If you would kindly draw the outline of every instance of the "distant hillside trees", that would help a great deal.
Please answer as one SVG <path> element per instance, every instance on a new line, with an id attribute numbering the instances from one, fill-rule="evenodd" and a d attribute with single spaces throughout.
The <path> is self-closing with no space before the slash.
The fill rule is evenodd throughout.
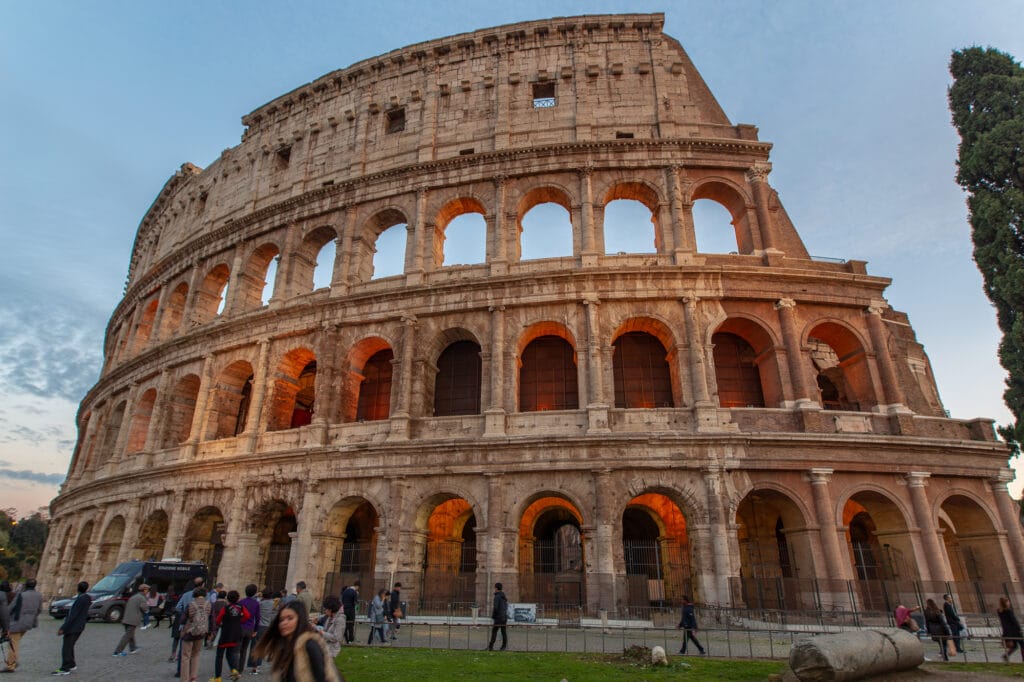
<path id="1" fill-rule="evenodd" d="M 48 521 L 40 510 L 25 518 L 17 519 L 17 512 L 13 509 L 0 510 L 0 579 L 17 580 L 35 576 L 46 540 L 48 529 Z"/>

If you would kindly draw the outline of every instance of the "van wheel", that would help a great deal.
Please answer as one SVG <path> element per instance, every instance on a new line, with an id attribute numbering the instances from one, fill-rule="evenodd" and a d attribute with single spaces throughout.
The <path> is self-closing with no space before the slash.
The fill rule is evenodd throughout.
<path id="1" fill-rule="evenodd" d="M 118 606 L 112 606 L 107 612 L 105 616 L 105 621 L 112 623 L 116 623 L 120 622 L 123 616 L 124 607 Z"/>

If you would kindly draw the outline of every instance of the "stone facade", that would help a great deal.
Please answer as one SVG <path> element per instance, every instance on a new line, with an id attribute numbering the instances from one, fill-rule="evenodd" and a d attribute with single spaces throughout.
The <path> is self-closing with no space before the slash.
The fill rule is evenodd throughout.
<path id="1" fill-rule="evenodd" d="M 885 304 L 887 279 L 867 274 L 864 262 L 811 259 L 768 180 L 770 147 L 751 125 L 731 125 L 678 42 L 662 33 L 662 15 L 566 17 L 500 27 L 413 45 L 326 75 L 245 115 L 243 140 L 204 170 L 187 163 L 168 181 L 138 228 L 125 295 L 109 323 L 102 376 L 80 405 L 78 442 L 66 481 L 52 505 L 53 524 L 41 572 L 49 592 L 66 592 L 78 579 L 95 580 L 120 560 L 155 556 L 206 560 L 225 582 L 288 585 L 304 579 L 318 596 L 360 577 L 366 590 L 400 581 L 415 612 L 486 603 L 492 582 L 501 580 L 512 599 L 585 614 L 676 602 L 685 591 L 704 603 L 796 609 L 849 605 L 882 610 L 876 587 L 925 586 L 986 595 L 1018 590 L 1024 543 L 1009 494 L 1007 453 L 987 420 L 954 420 L 944 414 L 928 361 L 905 316 Z M 523 216 L 549 202 L 566 209 L 572 253 L 532 260 L 522 258 Z M 605 253 L 605 208 L 624 198 L 648 208 L 651 253 Z M 691 208 L 705 198 L 725 206 L 735 227 L 736 253 L 700 253 Z M 487 245 L 480 264 L 445 265 L 446 228 L 462 215 L 482 216 Z M 401 273 L 382 278 L 378 238 L 395 225 L 406 243 Z M 990 609 L 985 595 L 963 610 Z"/>

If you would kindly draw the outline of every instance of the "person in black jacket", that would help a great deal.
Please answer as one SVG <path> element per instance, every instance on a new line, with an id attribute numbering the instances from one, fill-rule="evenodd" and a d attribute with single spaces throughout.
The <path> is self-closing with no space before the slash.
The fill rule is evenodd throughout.
<path id="1" fill-rule="evenodd" d="M 698 649 L 701 656 L 705 655 L 705 650 L 694 634 L 698 628 L 694 605 L 689 596 L 684 594 L 681 621 L 677 627 L 684 629 L 684 636 L 681 648 L 679 653 L 685 655 L 688 641 L 692 641 Z"/>
<path id="2" fill-rule="evenodd" d="M 1000 622 L 1005 651 L 1002 655 L 1002 660 L 1008 663 L 1008 657 L 1019 648 L 1023 662 L 1024 660 L 1024 634 L 1008 598 L 1000 597 L 997 612 Z"/>
<path id="3" fill-rule="evenodd" d="M 504 651 L 507 647 L 507 624 L 508 602 L 507 598 L 503 591 L 502 583 L 495 583 L 495 588 L 492 611 L 492 617 L 493 625 L 489 643 L 487 649 L 492 651 L 496 640 L 497 635 L 500 629 L 502 640 L 502 644 L 500 650 Z"/>
<path id="4" fill-rule="evenodd" d="M 396 582 L 391 590 L 390 599 L 386 609 L 386 615 L 390 623 L 390 640 L 396 640 L 398 631 L 400 628 L 400 619 L 405 616 L 401 608 L 401 592 L 402 582 Z"/>
<path id="5" fill-rule="evenodd" d="M 352 585 L 345 588 L 341 595 L 341 599 L 345 621 L 345 628 L 344 633 L 345 643 L 349 644 L 353 643 L 355 638 L 354 633 L 356 610 L 356 605 L 358 598 L 358 592 L 360 585 L 360 581 L 356 580 Z"/>
<path id="6" fill-rule="evenodd" d="M 951 633 L 949 625 L 946 620 L 943 612 L 937 605 L 933 599 L 927 599 L 924 613 L 926 624 L 926 628 L 933 641 L 938 643 L 943 661 L 948 661 L 948 655 L 946 643 Z"/>
<path id="7" fill-rule="evenodd" d="M 57 634 L 63 637 L 62 644 L 62 665 L 52 674 L 62 676 L 71 674 L 76 668 L 74 649 L 76 642 L 84 630 L 87 622 L 89 609 L 93 599 L 86 593 L 89 586 L 87 582 L 83 581 L 78 583 L 77 588 L 78 594 Z"/>
<path id="8" fill-rule="evenodd" d="M 943 611 L 948 625 L 950 629 L 957 653 L 963 653 L 962 640 L 962 633 L 964 629 L 962 621 L 957 612 L 950 594 L 943 595 L 944 602 L 943 607 Z"/>

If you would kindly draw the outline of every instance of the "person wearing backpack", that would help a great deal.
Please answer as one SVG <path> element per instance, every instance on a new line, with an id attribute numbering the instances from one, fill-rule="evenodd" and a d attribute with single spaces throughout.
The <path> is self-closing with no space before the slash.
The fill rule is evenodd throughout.
<path id="1" fill-rule="evenodd" d="M 223 659 L 226 653 L 231 673 L 231 679 L 236 680 L 240 677 L 238 656 L 240 644 L 243 636 L 242 623 L 250 619 L 251 615 L 245 607 L 238 603 L 240 596 L 237 591 L 232 590 L 227 593 L 227 604 L 216 614 L 215 623 L 220 633 L 215 661 L 215 674 L 212 682 L 221 682 Z"/>
<path id="2" fill-rule="evenodd" d="M 180 658 L 181 668 L 181 679 L 190 682 L 197 682 L 200 656 L 203 644 L 209 633 L 210 605 L 206 599 L 206 590 L 198 586 L 192 593 L 193 597 L 186 607 L 180 628 L 181 632 Z"/>

